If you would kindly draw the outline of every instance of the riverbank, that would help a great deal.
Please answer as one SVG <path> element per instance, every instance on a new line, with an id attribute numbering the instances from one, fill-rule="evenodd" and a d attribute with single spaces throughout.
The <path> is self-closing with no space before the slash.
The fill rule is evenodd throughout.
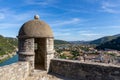
<path id="1" fill-rule="evenodd" d="M 14 52 L 0 56 L 0 63 L 1 63 L 14 56 L 15 54 L 16 56 L 16 49 Z"/>

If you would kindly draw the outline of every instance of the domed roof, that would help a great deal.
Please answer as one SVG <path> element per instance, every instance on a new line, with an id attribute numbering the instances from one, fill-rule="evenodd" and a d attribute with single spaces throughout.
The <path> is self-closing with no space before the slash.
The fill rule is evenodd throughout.
<path id="1" fill-rule="evenodd" d="M 37 14 L 35 17 L 34 15 L 34 20 L 31 20 L 23 24 L 19 31 L 18 37 L 22 37 L 20 38 L 25 37 L 25 38 L 28 37 L 53 37 L 53 34 L 51 29 L 49 25 L 44 22 L 40 20 L 39 21 L 39 17 Z"/>

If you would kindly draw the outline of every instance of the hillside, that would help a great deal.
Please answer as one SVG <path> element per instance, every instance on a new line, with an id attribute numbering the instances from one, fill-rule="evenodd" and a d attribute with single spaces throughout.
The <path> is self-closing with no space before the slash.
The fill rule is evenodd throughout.
<path id="1" fill-rule="evenodd" d="M 120 34 L 116 34 L 118 35 L 108 36 L 106 36 L 92 41 L 91 40 L 90 44 L 94 44 L 99 45 L 107 42 L 117 38 L 120 37 Z"/>
<path id="2" fill-rule="evenodd" d="M 119 37 L 120 37 L 120 34 L 116 34 L 118 35 L 108 36 L 106 36 L 95 40 L 89 41 L 69 41 L 59 40 L 55 40 L 54 43 L 57 44 L 78 44 L 89 45 L 87 44 L 95 45 L 99 45 L 110 41 Z"/>
<path id="3" fill-rule="evenodd" d="M 17 39 L 13 38 L 11 38 L 3 37 L 1 34 L 0 37 L 0 56 L 6 54 L 11 53 L 16 49 L 17 45 Z"/>
<path id="4" fill-rule="evenodd" d="M 120 37 L 117 38 L 112 40 L 104 43 L 96 47 L 98 49 L 107 49 L 105 48 L 110 49 L 120 50 Z"/>
<path id="5" fill-rule="evenodd" d="M 120 34 L 116 34 L 118 35 L 108 36 L 106 36 L 101 38 L 95 39 L 97 40 L 87 41 L 68 41 L 69 43 L 74 44 L 78 44 L 89 45 L 87 44 L 94 45 L 99 45 L 107 42 L 117 38 L 120 37 Z"/>
<path id="6" fill-rule="evenodd" d="M 69 41 L 69 43 L 74 44 L 89 44 L 89 41 Z"/>
<path id="7" fill-rule="evenodd" d="M 62 40 L 54 40 L 54 44 L 56 45 L 57 44 L 69 44 L 69 42 Z"/>

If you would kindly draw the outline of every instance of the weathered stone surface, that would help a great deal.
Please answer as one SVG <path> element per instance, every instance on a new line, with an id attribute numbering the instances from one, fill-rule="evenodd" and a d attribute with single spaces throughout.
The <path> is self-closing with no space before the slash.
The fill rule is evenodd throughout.
<path id="1" fill-rule="evenodd" d="M 25 61 L 29 62 L 30 66 L 29 64 L 30 72 L 31 72 L 35 69 L 45 70 L 48 71 L 49 66 L 50 62 L 50 58 L 51 60 L 54 56 L 53 57 L 54 53 L 54 39 L 52 31 L 50 27 L 44 22 L 38 19 L 38 17 L 35 17 L 35 20 L 32 20 L 27 22 L 23 24 L 19 31 L 18 36 L 18 40 L 19 44 L 18 45 L 18 49 L 19 61 Z"/>
<path id="2" fill-rule="evenodd" d="M 28 56 L 29 54 L 29 53 L 34 51 L 34 38 L 27 38 L 23 39 L 25 38 L 20 38 L 19 41 L 19 50 L 18 48 L 19 52 L 28 52 Z"/>
<path id="3" fill-rule="evenodd" d="M 0 80 L 120 80 L 120 66 L 111 65 L 105 64 L 89 63 L 76 61 L 69 60 L 53 59 L 51 61 L 49 72 L 52 74 L 48 74 L 47 71 L 39 70 L 34 70 L 31 72 L 30 66 L 32 66 L 28 63 L 30 62 L 21 62 L 13 63 L 13 64 L 1 67 L 0 68 Z"/>
<path id="4" fill-rule="evenodd" d="M 35 70 L 34 71 L 26 80 L 74 80 L 72 79 L 63 77 L 59 75 L 55 74 L 50 74 L 45 71 Z"/>
<path id="5" fill-rule="evenodd" d="M 82 79 L 83 80 L 120 80 L 120 66 L 118 66 L 107 64 L 90 63 L 77 61 L 67 60 L 56 59 L 52 59 L 51 62 L 50 68 L 50 72 L 58 74 L 63 76 L 72 78 L 78 80 Z"/>
<path id="6" fill-rule="evenodd" d="M 1 67 L 0 68 L 0 80 L 24 80 L 28 77 L 29 73 L 29 66 L 28 62 L 16 62 L 18 63 L 13 63 L 13 64 Z"/>

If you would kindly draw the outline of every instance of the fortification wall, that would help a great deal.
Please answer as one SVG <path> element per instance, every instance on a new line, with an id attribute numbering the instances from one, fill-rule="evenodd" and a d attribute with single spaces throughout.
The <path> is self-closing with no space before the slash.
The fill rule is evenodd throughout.
<path id="1" fill-rule="evenodd" d="M 120 66 L 111 65 L 109 64 L 93 63 L 82 62 L 78 61 L 66 60 L 56 59 L 52 59 L 51 62 L 50 68 L 50 72 L 61 75 L 62 76 L 63 76 L 75 79 L 76 80 L 120 80 Z"/>
<path id="2" fill-rule="evenodd" d="M 27 78 L 29 74 L 29 66 L 28 62 L 16 62 L 18 63 L 14 63 L 10 65 L 5 65 L 7 66 L 0 67 L 0 80 L 25 80 L 25 78 Z"/>

